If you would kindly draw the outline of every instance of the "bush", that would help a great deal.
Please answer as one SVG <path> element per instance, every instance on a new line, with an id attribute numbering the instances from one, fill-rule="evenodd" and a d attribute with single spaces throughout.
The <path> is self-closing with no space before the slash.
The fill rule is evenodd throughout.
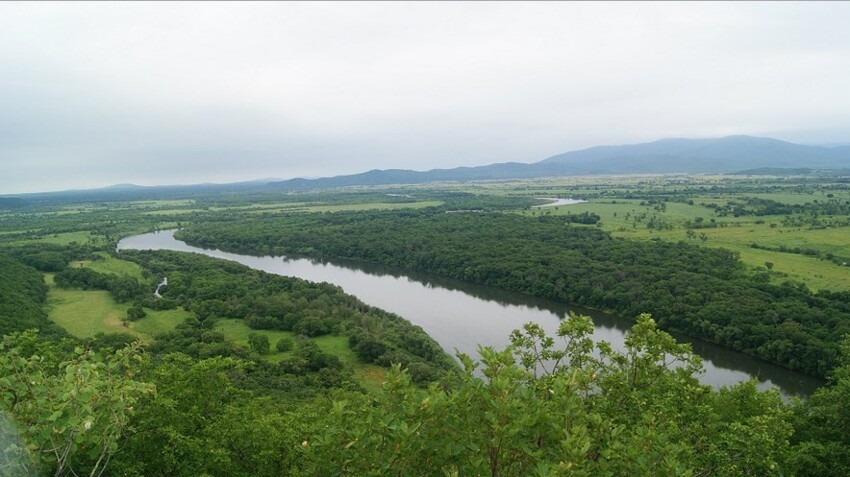
<path id="1" fill-rule="evenodd" d="M 137 321 L 147 316 L 141 304 L 136 303 L 127 310 L 127 319 L 130 321 Z"/>
<path id="2" fill-rule="evenodd" d="M 440 377 L 440 373 L 431 366 L 423 362 L 410 362 L 407 367 L 407 371 L 413 382 L 420 386 L 424 386 L 431 382 L 438 380 Z"/>
<path id="3" fill-rule="evenodd" d="M 293 328 L 297 333 L 312 337 L 324 335 L 331 332 L 331 328 L 327 322 L 317 317 L 311 316 L 303 319 Z"/>
<path id="4" fill-rule="evenodd" d="M 270 343 L 268 338 L 266 335 L 258 333 L 249 333 L 248 338 L 248 344 L 253 350 L 259 354 L 264 355 L 269 353 L 270 349 Z"/>
<path id="5" fill-rule="evenodd" d="M 276 347 L 277 351 L 282 352 L 286 352 L 291 351 L 294 346 L 294 340 L 285 337 L 277 340 Z"/>
<path id="6" fill-rule="evenodd" d="M 354 349 L 360 359 L 368 363 L 373 363 L 389 349 L 386 344 L 373 338 L 367 338 L 358 342 Z"/>

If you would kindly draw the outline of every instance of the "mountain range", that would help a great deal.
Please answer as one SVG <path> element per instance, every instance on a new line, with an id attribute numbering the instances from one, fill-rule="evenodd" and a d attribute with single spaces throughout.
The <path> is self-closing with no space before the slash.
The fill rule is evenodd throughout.
<path id="1" fill-rule="evenodd" d="M 737 135 L 719 138 L 701 139 L 674 138 L 639 144 L 595 147 L 559 154 L 534 163 L 509 162 L 473 167 L 462 167 L 421 171 L 395 169 L 375 170 L 357 174 L 315 179 L 300 178 L 270 183 L 272 187 L 290 190 L 297 190 L 362 185 L 410 184 L 443 181 L 457 181 L 529 178 L 574 175 L 634 174 L 653 173 L 714 173 L 757 172 L 761 170 L 779 171 L 790 168 L 801 170 L 819 170 L 850 169 L 850 146 L 830 147 L 804 145 L 768 138 Z"/>
<path id="2" fill-rule="evenodd" d="M 664 139 L 647 143 L 612 146 L 600 146 L 559 154 L 534 163 L 507 162 L 481 166 L 419 171 L 398 169 L 374 170 L 357 174 L 311 179 L 299 178 L 287 180 L 263 179 L 237 183 L 152 186 L 121 184 L 99 189 L 21 194 L 0 198 L 0 210 L 19 207 L 32 200 L 138 200 L 151 197 L 181 197 L 188 193 L 215 193 L 254 190 L 304 190 L 363 185 L 413 184 L 446 181 L 500 180 L 583 175 L 678 173 L 802 174 L 823 171 L 850 175 L 850 146 L 829 147 L 797 144 L 775 139 L 740 135 L 708 139 Z"/>

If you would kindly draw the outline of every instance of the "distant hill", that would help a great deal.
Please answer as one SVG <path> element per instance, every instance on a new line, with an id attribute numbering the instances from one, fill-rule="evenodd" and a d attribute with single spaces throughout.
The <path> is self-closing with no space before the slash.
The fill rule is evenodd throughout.
<path id="1" fill-rule="evenodd" d="M 794 168 L 831 169 L 847 167 L 850 163 L 850 146 L 832 148 L 801 145 L 774 139 L 745 136 L 729 136 L 724 138 L 704 139 L 664 139 L 648 143 L 620 146 L 602 146 L 556 155 L 537 164 L 556 164 L 587 173 L 668 172 L 731 172 L 744 169 L 773 168 Z"/>
<path id="2" fill-rule="evenodd" d="M 155 186 L 141 186 L 133 184 L 120 184 L 100 189 L 8 195 L 0 200 L 0 208 L 20 207 L 30 203 L 112 201 L 186 197 L 191 195 L 270 190 L 308 190 L 363 185 L 414 184 L 447 181 L 497 180 L 586 175 L 661 173 L 729 173 L 787 175 L 796 174 L 848 173 L 850 169 L 850 146 L 828 147 L 796 144 L 775 139 L 746 136 L 730 136 L 710 139 L 665 139 L 641 144 L 595 147 L 556 155 L 535 163 L 508 162 L 482 166 L 418 171 L 397 169 L 373 170 L 357 174 L 311 179 L 299 178 L 287 180 L 265 179 L 234 183 Z"/>
<path id="3" fill-rule="evenodd" d="M 374 170 L 359 174 L 316 179 L 293 179 L 269 184 L 274 187 L 293 190 L 363 185 L 410 184 L 443 181 L 457 181 L 528 178 L 573 175 L 656 173 L 732 173 L 743 170 L 786 169 L 815 169 L 819 170 L 846 169 L 850 166 L 850 146 L 830 147 L 800 145 L 775 139 L 746 136 L 729 136 L 724 138 L 701 139 L 664 139 L 648 143 L 614 146 L 600 146 L 559 154 L 532 164 L 510 162 L 474 167 L 460 167 L 452 169 L 436 169 L 422 172 L 407 170 Z"/>
<path id="4" fill-rule="evenodd" d="M 0 197 L 0 210 L 9 209 L 15 209 L 20 208 L 26 205 L 26 202 L 19 198 Z"/>
<path id="5" fill-rule="evenodd" d="M 267 183 L 278 181 L 277 179 L 268 179 L 264 180 L 219 184 L 207 183 L 184 185 L 143 186 L 132 184 L 119 184 L 97 189 L 75 190 L 18 194 L 9 199 L 22 200 L 27 204 L 78 203 L 105 201 L 128 201 L 162 199 L 174 199 L 205 194 L 215 194 L 233 192 L 242 192 L 267 189 Z M 2 200 L 0 200 L 0 207 L 2 207 Z"/>

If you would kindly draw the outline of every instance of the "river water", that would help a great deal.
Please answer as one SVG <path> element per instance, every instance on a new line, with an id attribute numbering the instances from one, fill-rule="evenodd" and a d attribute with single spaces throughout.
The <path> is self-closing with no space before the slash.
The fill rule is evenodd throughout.
<path id="1" fill-rule="evenodd" d="M 510 332 L 528 322 L 536 322 L 553 337 L 560 322 L 570 313 L 590 315 L 595 323 L 594 340 L 608 340 L 615 348 L 622 348 L 625 334 L 632 323 L 621 318 L 557 302 L 539 299 L 499 289 L 431 275 L 405 271 L 359 262 L 338 261 L 328 262 L 281 257 L 244 255 L 194 247 L 173 238 L 174 229 L 128 237 L 118 242 L 118 249 L 143 249 L 194 252 L 240 263 L 265 272 L 334 284 L 366 303 L 397 314 L 420 326 L 450 354 L 460 351 L 476 358 L 479 345 L 502 347 L 508 344 Z M 823 381 L 711 344 L 678 336 L 679 340 L 690 341 L 695 352 L 703 358 L 705 371 L 699 380 L 715 387 L 728 386 L 755 376 L 761 389 L 777 387 L 784 397 L 795 396 L 805 397 L 822 385 Z"/>
<path id="2" fill-rule="evenodd" d="M 538 198 L 544 200 L 549 200 L 553 202 L 533 207 L 539 208 L 550 207 L 555 207 L 565 205 L 573 205 L 588 202 L 584 200 L 575 199 L 567 198 L 569 199 L 549 198 Z"/>

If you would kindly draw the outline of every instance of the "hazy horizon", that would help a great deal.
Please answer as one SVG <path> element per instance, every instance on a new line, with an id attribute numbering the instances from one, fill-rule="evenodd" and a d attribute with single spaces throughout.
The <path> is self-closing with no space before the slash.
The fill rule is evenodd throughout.
<path id="1" fill-rule="evenodd" d="M 844 3 L 210 3 L 32 3 L 0 3 L 0 58 L 4 71 L 0 78 L 0 160 L 4 166 L 0 194 L 95 188 L 125 183 L 157 185 L 237 182 L 264 178 L 323 177 L 389 168 L 420 170 L 510 162 L 535 162 L 559 153 L 601 145 L 642 143 L 670 137 L 764 136 L 802 144 L 837 145 L 850 143 L 850 96 L 845 85 L 850 73 L 850 4 Z"/>

